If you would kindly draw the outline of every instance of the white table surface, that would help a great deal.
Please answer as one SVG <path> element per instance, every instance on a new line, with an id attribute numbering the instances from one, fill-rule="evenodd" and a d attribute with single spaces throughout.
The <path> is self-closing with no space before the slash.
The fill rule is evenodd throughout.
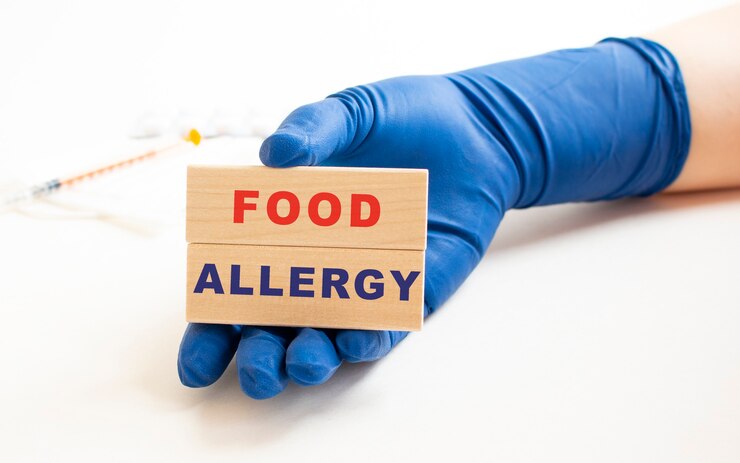
<path id="1" fill-rule="evenodd" d="M 258 138 L 220 139 L 116 174 L 0 216 L 0 461 L 248 461 L 413 461 L 721 462 L 740 462 L 740 191 L 542 208 L 508 213 L 486 258 L 452 299 L 385 359 L 373 364 L 343 366 L 325 386 L 306 388 L 293 385 L 275 399 L 257 402 L 242 395 L 232 366 L 215 386 L 197 391 L 180 386 L 174 365 L 184 322 L 184 168 L 188 162 L 257 162 Z M 560 47 L 587 45 L 604 36 L 636 34 L 723 2 L 625 1 L 621 2 L 527 1 L 514 5 L 489 2 L 373 2 L 221 4 L 217 6 L 183 2 L 2 2 L 0 13 L 0 188 L 30 183 L 165 144 L 167 139 L 131 140 L 127 136 L 138 115 L 148 111 L 203 113 L 247 109 L 275 124 L 293 107 L 353 84 L 400 74 L 443 72 Z"/>

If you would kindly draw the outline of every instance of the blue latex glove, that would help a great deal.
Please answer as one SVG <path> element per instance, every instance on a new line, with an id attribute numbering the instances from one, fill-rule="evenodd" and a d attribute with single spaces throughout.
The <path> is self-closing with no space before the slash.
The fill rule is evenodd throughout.
<path id="1" fill-rule="evenodd" d="M 425 312 L 432 313 L 457 289 L 483 256 L 506 210 L 553 203 L 610 199 L 633 195 L 649 195 L 665 188 L 676 178 L 687 156 L 690 134 L 689 112 L 679 67 L 670 53 L 656 43 L 640 39 L 609 39 L 592 47 L 560 51 L 441 76 L 403 77 L 351 88 L 294 111 L 263 144 L 259 155 L 267 166 L 318 165 L 425 168 L 429 170 L 428 247 L 426 253 Z M 235 352 L 240 384 L 248 396 L 267 399 L 283 390 L 290 379 L 301 385 L 321 384 L 331 376 L 343 360 L 354 362 L 374 360 L 386 355 L 407 333 L 402 332 L 244 327 L 190 324 L 181 343 L 178 372 L 184 385 L 198 387 L 212 384 L 223 372 Z"/>

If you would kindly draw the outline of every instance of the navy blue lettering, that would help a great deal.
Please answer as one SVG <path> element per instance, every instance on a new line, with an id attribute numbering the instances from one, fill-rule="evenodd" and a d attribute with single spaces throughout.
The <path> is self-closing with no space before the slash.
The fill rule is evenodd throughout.
<path id="1" fill-rule="evenodd" d="M 313 278 L 302 278 L 301 274 L 314 274 L 315 269 L 311 267 L 291 267 L 290 280 L 290 297 L 314 297 L 314 290 L 302 290 L 299 286 L 306 284 L 313 284 Z"/>
<path id="2" fill-rule="evenodd" d="M 349 276 L 346 270 L 339 268 L 323 268 L 322 287 L 322 298 L 331 298 L 331 289 L 334 288 L 341 299 L 348 299 L 349 295 L 344 285 L 348 282 Z M 338 277 L 335 280 L 334 277 Z"/>
<path id="3" fill-rule="evenodd" d="M 368 286 L 375 291 L 371 292 L 366 291 L 364 283 L 368 277 L 372 277 L 377 280 L 382 279 L 383 275 L 380 271 L 373 269 L 366 269 L 358 272 L 354 284 L 356 293 L 363 299 L 368 300 L 374 300 L 382 297 L 384 293 L 384 286 L 382 282 L 371 282 Z"/>
<path id="4" fill-rule="evenodd" d="M 397 283 L 399 287 L 400 293 L 400 301 L 409 301 L 409 292 L 410 288 L 421 273 L 418 271 L 411 271 L 406 279 L 404 279 L 400 271 L 395 270 L 391 270 L 391 273 Z"/>
<path id="5" fill-rule="evenodd" d="M 284 291 L 280 288 L 270 288 L 270 266 L 261 266 L 260 287 L 260 295 L 267 296 L 282 296 Z"/>
<path id="6" fill-rule="evenodd" d="M 205 263 L 194 289 L 194 293 L 202 293 L 206 289 L 213 289 L 215 294 L 224 294 L 223 287 L 215 264 Z"/>
<path id="7" fill-rule="evenodd" d="M 230 290 L 230 294 L 245 295 L 253 295 L 253 288 L 249 287 L 240 287 L 240 265 L 231 265 L 231 275 L 230 279 L 231 281 Z"/>

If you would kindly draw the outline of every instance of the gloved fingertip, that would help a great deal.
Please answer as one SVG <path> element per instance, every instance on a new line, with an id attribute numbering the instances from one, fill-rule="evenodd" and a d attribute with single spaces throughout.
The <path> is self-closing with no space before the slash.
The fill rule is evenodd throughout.
<path id="1" fill-rule="evenodd" d="M 271 167 L 286 167 L 302 165 L 311 165 L 313 160 L 309 148 L 308 137 L 304 134 L 281 128 L 264 140 L 260 148 L 260 158 L 264 165 Z"/>
<path id="2" fill-rule="evenodd" d="M 343 330 L 338 333 L 335 341 L 339 352 L 343 359 L 353 363 L 358 362 L 363 362 L 376 360 L 386 355 L 392 347 L 390 335 L 388 331 Z"/>
<path id="3" fill-rule="evenodd" d="M 230 362 L 233 356 L 239 341 L 239 328 L 231 325 L 190 324 L 183 337 L 178 355 L 177 367 L 179 379 L 184 386 L 196 388 L 204 387 L 214 383 L 223 373 Z"/>
<path id="4" fill-rule="evenodd" d="M 276 375 L 272 369 L 266 369 L 256 365 L 249 365 L 239 368 L 239 381 L 242 391 L 251 398 L 261 400 L 271 398 L 283 391 L 287 385 L 288 379 L 283 375 Z"/>
<path id="5" fill-rule="evenodd" d="M 289 345 L 286 356 L 286 369 L 289 377 L 299 385 L 308 386 L 322 384 L 330 378 L 341 364 L 341 360 L 332 342 L 324 331 L 309 328 L 304 328 L 296 338 Z"/>
<path id="6" fill-rule="evenodd" d="M 280 330 L 254 327 L 244 327 L 241 341 L 238 348 L 236 358 L 240 386 L 245 394 L 255 399 L 266 399 L 275 396 L 284 390 L 288 382 L 288 378 L 284 367 L 287 338 Z"/>
<path id="7" fill-rule="evenodd" d="M 334 373 L 339 365 L 333 366 L 322 364 L 316 364 L 300 363 L 298 364 L 291 364 L 287 365 L 287 370 L 290 377 L 295 383 L 304 386 L 310 386 L 322 384 L 328 380 Z"/>
<path id="8" fill-rule="evenodd" d="M 204 374 L 204 372 L 195 370 L 179 361 L 178 362 L 178 374 L 181 384 L 187 387 L 195 388 L 199 388 L 207 386 L 215 382 L 217 378 L 215 378 L 211 375 Z"/>

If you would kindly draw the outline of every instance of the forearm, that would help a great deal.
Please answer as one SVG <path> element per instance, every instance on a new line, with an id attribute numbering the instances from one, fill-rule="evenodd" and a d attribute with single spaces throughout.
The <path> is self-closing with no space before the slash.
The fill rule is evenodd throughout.
<path id="1" fill-rule="evenodd" d="M 666 27 L 647 36 L 670 50 L 679 63 L 684 80 L 690 109 L 692 133 L 688 159 L 676 181 L 665 191 L 672 192 L 735 187 L 740 186 L 740 3 Z"/>

